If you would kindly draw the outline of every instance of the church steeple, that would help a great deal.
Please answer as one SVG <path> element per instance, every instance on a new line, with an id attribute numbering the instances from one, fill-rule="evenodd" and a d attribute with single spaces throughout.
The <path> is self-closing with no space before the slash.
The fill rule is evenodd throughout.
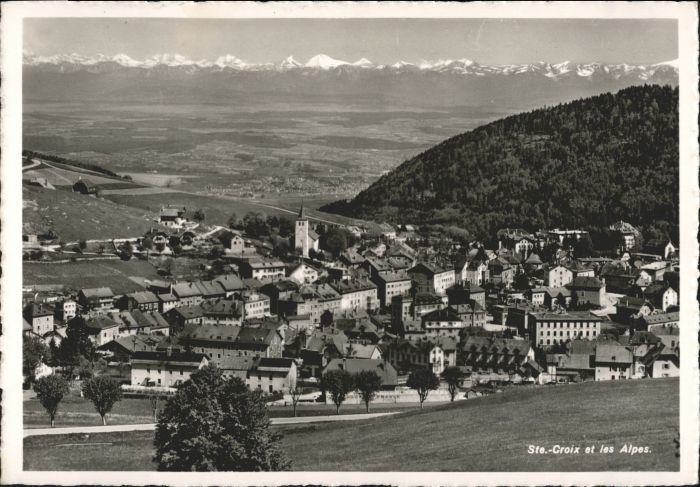
<path id="1" fill-rule="evenodd" d="M 302 200 L 298 216 L 298 219 L 304 219 L 304 209 L 303 198 Z"/>

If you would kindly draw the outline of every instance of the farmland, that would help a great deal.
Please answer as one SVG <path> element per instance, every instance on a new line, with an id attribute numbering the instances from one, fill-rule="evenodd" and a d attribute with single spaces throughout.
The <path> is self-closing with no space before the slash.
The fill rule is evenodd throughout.
<path id="1" fill-rule="evenodd" d="M 343 423 L 324 423 L 278 427 L 284 436 L 283 444 L 294 470 L 344 471 L 381 471 L 385 470 L 432 471 L 670 471 L 679 469 L 672 440 L 678 429 L 678 379 L 651 379 L 645 381 L 597 382 L 540 388 L 513 388 L 502 393 L 446 405 L 411 411 L 393 416 Z M 48 470 L 95 470 L 154 470 L 152 432 L 127 432 L 69 436 L 33 437 L 25 439 L 25 468 Z M 542 454 L 535 459 L 527 450 L 532 443 L 550 448 L 555 445 L 596 446 L 596 453 L 573 455 Z M 649 453 L 632 455 L 619 452 L 625 444 L 649 447 Z M 602 445 L 613 446 L 616 452 L 608 454 L 599 453 Z M 94 448 L 94 443 L 105 443 L 99 448 Z"/>

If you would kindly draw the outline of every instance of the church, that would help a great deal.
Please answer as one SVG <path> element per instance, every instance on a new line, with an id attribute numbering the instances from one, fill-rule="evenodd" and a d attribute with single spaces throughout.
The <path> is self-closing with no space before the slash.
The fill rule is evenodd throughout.
<path id="1" fill-rule="evenodd" d="M 303 258 L 308 258 L 310 250 L 319 251 L 319 236 L 314 230 L 310 228 L 309 221 L 304 215 L 304 212 L 303 201 L 296 221 L 295 230 L 295 241 L 294 246 L 295 250 L 299 250 Z"/>

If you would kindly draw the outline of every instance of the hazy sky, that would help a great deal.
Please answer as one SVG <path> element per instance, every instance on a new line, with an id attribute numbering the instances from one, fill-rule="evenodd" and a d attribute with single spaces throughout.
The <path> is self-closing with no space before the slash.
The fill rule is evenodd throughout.
<path id="1" fill-rule="evenodd" d="M 59 18 L 55 19 L 26 19 L 24 23 L 24 48 L 41 56 L 74 52 L 85 55 L 123 53 L 140 60 L 155 54 L 176 53 L 195 59 L 214 59 L 220 55 L 232 54 L 248 62 L 258 63 L 278 61 L 290 55 L 303 62 L 312 56 L 321 53 L 350 62 L 365 57 L 376 63 L 388 63 L 400 60 L 415 62 L 425 59 L 468 58 L 486 64 L 526 63 L 544 61 L 655 63 L 674 59 L 678 56 L 677 25 L 676 20 L 554 19 L 310 19 L 116 19 Z"/>

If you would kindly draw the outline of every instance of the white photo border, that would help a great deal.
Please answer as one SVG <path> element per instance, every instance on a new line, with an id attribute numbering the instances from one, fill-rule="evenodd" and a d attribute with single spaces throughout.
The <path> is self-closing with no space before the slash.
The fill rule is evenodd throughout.
<path id="1" fill-rule="evenodd" d="M 698 308 L 697 304 L 698 264 L 698 76 L 698 11 L 695 2 L 521 2 L 480 3 L 434 2 L 272 2 L 268 3 L 182 2 L 143 3 L 139 2 L 58 2 L 8 2 L 2 5 L 1 30 L 2 115 L 1 120 L 2 151 L 0 164 L 2 232 L 1 236 L 2 254 L 1 308 L 4 334 L 0 338 L 2 354 L 1 380 L 2 390 L 2 481 L 8 483 L 71 485 L 76 484 L 131 485 L 280 485 L 303 484 L 346 485 L 376 484 L 401 485 L 690 485 L 698 482 L 698 366 Z M 28 17 L 137 17 L 214 18 L 553 18 L 678 19 L 680 109 L 680 184 L 681 312 L 680 340 L 684 345 L 681 363 L 680 410 L 681 467 L 679 472 L 469 472 L 450 473 L 428 472 L 341 472 L 221 473 L 106 472 L 55 472 L 23 471 L 22 450 L 21 325 L 22 254 L 21 250 L 22 216 L 21 166 L 22 136 L 22 20 Z"/>

